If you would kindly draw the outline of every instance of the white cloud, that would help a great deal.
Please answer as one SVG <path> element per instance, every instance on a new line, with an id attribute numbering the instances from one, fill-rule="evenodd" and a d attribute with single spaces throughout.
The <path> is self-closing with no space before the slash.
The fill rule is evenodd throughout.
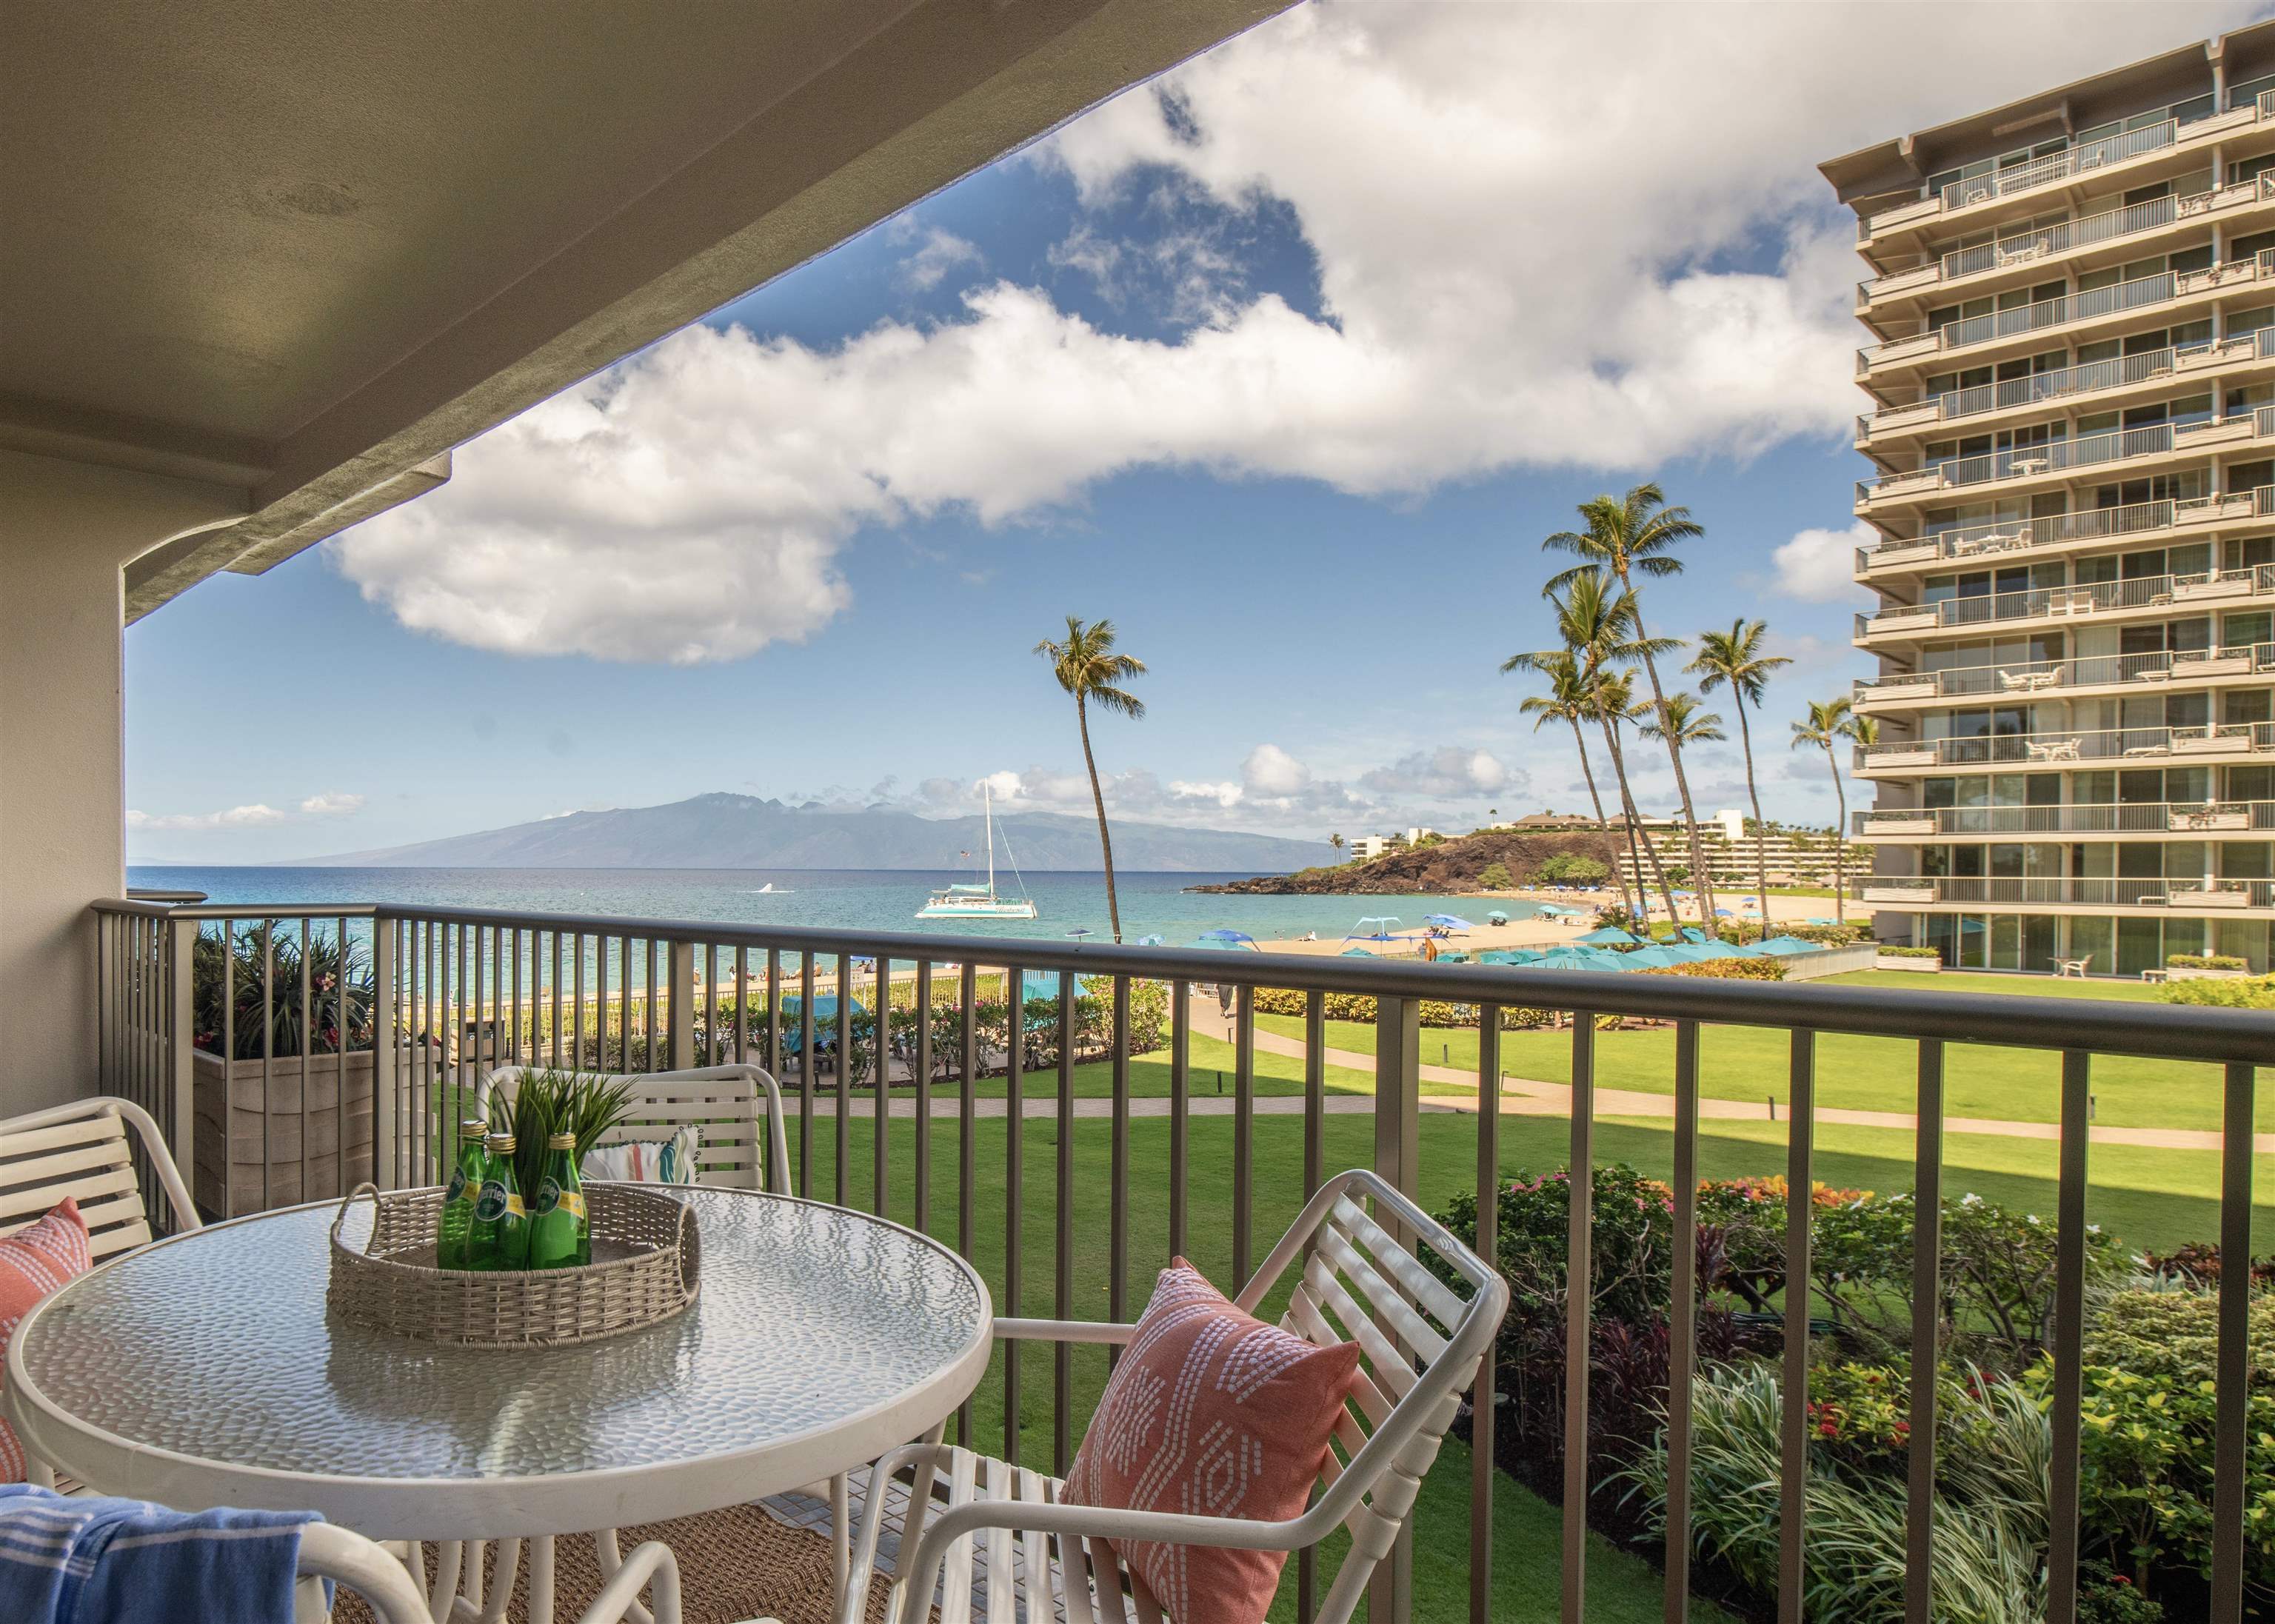
<path id="1" fill-rule="evenodd" d="M 1854 554 L 1856 548 L 1871 545 L 1878 536 L 1871 524 L 1861 518 L 1845 529 L 1805 528 L 1776 549 L 1772 558 L 1776 575 L 1775 590 L 1782 595 L 1813 603 L 1867 600 L 1872 595 L 1854 579 Z"/>
<path id="2" fill-rule="evenodd" d="M 1499 759 L 1485 751 L 1449 747 L 1412 753 L 1388 766 L 1366 773 L 1360 782 L 1383 795 L 1402 794 L 1441 797 L 1493 793 L 1512 784 L 1511 772 Z"/>
<path id="3" fill-rule="evenodd" d="M 1165 339 L 1115 336 L 1057 307 L 1047 291 L 1001 282 L 971 291 L 956 318 L 923 326 L 887 321 L 830 350 L 694 329 L 462 449 L 450 486 L 348 533 L 336 550 L 347 575 L 409 625 L 483 649 L 688 664 L 738 658 L 812 633 L 849 601 L 835 557 L 858 529 L 959 508 L 990 524 L 1079 498 L 1092 481 L 1138 465 L 1311 480 L 1358 495 L 1397 495 L 1516 465 L 1644 470 L 1678 456 L 1745 457 L 1794 435 L 1836 439 L 1854 411 L 1853 234 L 1813 167 L 1826 155 L 2212 32 L 2248 5 L 2147 7 L 2006 5 L 1968 9 L 1964 51 L 1946 27 L 1889 28 L 1886 11 L 1863 6 L 1342 6 L 1299 8 L 1067 126 L 1034 159 L 1062 164 L 1092 203 L 1165 184 L 1236 219 L 1266 207 L 1288 212 L 1317 260 L 1321 319 L 1246 286 L 1189 208 L 1168 209 L 1152 240 L 1109 243 L 1085 222 L 1062 245 L 1060 265 L 1153 294 L 1183 328 Z M 938 279 L 969 260 L 959 239 L 936 230 L 907 261 L 909 276 Z M 1876 94 L 1858 96 L 1853 64 L 1871 61 Z"/>
<path id="4" fill-rule="evenodd" d="M 899 274 L 904 283 L 919 291 L 935 288 L 951 270 L 963 267 L 984 264 L 984 255 L 975 244 L 936 225 L 926 230 L 921 245 L 902 263 Z"/>
<path id="5" fill-rule="evenodd" d="M 295 811 L 284 811 L 259 802 L 209 812 L 155 814 L 132 809 L 125 813 L 125 827 L 137 832 L 168 832 L 237 830 L 349 817 L 360 811 L 367 801 L 363 795 L 324 791 L 302 799 Z"/>
<path id="6" fill-rule="evenodd" d="M 1257 745 L 1242 764 L 1242 785 L 1247 790 L 1261 796 L 1286 796 L 1298 793 L 1309 783 L 1311 775 L 1308 767 L 1275 744 L 1266 743 Z"/>

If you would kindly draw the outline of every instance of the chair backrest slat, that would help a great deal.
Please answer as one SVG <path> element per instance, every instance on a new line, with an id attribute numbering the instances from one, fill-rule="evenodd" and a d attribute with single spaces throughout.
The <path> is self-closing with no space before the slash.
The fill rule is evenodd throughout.
<path id="1" fill-rule="evenodd" d="M 1386 1322 L 1392 1332 L 1425 1362 L 1433 1361 L 1444 1354 L 1447 1346 L 1444 1336 L 1390 1286 L 1340 1229 L 1326 1224 L 1319 1233 L 1317 1255 L 1331 1260 L 1337 1273 L 1349 1280 L 1378 1322 Z"/>
<path id="2" fill-rule="evenodd" d="M 1459 1298 L 1412 1253 L 1401 1245 L 1369 1215 L 1348 1198 L 1338 1200 L 1331 1210 L 1331 1220 L 1353 1241 L 1364 1247 L 1379 1269 L 1389 1274 L 1414 1303 L 1443 1326 L 1449 1328 L 1460 1319 L 1463 1306 Z"/>
<path id="3" fill-rule="evenodd" d="M 154 1234 L 135 1158 L 136 1139 L 179 1211 L 177 1220 L 185 1229 L 200 1226 L 170 1157 L 147 1114 L 128 1101 L 94 1098 L 0 1122 L 0 1236 L 27 1227 L 68 1197 L 75 1200 L 88 1227 L 91 1255 L 97 1262 L 146 1243 Z"/>

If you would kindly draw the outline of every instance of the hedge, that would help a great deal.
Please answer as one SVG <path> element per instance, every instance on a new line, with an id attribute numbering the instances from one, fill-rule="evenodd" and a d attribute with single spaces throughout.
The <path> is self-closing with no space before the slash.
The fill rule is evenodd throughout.
<path id="1" fill-rule="evenodd" d="M 2162 1001 L 2192 1006 L 2254 1009 L 2275 1009 L 2275 976 L 2241 978 L 2196 978 L 2168 984 L 2158 990 Z"/>
<path id="2" fill-rule="evenodd" d="M 2244 971 L 2249 969 L 2248 960 L 2233 956 L 2176 953 L 2168 956 L 2165 962 L 2168 968 L 2232 971 Z"/>
<path id="3" fill-rule="evenodd" d="M 1884 943 L 1877 943 L 1876 948 L 1877 956 L 1884 957 L 1923 959 L 1940 959 L 1940 950 L 1932 947 L 1919 947 Z"/>
<path id="4" fill-rule="evenodd" d="M 1787 966 L 1778 959 L 1731 958 L 1647 968 L 1617 973 L 1754 980 L 1783 980 Z M 1418 1001 L 1419 1023 L 1426 1027 L 1475 1028 L 1481 1023 L 1480 1006 L 1478 1002 L 1426 999 Z M 1329 993 L 1323 994 L 1325 1018 L 1364 1024 L 1374 1023 L 1377 1002 L 1372 995 Z M 1258 987 L 1253 996 L 1257 1013 L 1301 1016 L 1307 1011 L 1307 994 L 1297 990 Z M 1531 1008 L 1503 1006 L 1502 1030 L 1530 1030 L 1554 1024 L 1558 1012 Z M 1602 1016 L 1600 1022 L 1609 1024 L 1620 1017 Z"/>

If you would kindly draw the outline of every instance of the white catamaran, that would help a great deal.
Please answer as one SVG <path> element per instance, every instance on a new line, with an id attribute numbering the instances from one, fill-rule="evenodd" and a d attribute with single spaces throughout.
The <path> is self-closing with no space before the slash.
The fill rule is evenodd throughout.
<path id="1" fill-rule="evenodd" d="M 987 843 L 987 880 L 986 885 L 954 884 L 935 891 L 914 917 L 918 919 L 979 918 L 1029 920 L 1038 918 L 1035 904 L 1024 894 L 1017 898 L 1001 898 L 997 895 L 992 814 L 992 794 L 983 782 L 983 813 Z"/>

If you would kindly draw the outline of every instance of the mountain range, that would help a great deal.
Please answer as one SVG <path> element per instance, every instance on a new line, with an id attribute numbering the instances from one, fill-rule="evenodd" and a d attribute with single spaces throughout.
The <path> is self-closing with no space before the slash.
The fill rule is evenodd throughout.
<path id="1" fill-rule="evenodd" d="M 848 811 L 717 791 L 659 806 L 575 812 L 505 827 L 389 848 L 295 859 L 288 866 L 586 868 L 957 869 L 986 847 L 981 818 L 932 819 L 883 806 Z M 1134 872 L 1287 872 L 1318 863 L 1330 856 L 1324 842 L 1135 822 L 1115 822 L 1112 830 L 1116 865 Z M 1095 871 L 1100 867 L 1097 826 L 1090 817 L 1023 812 L 995 818 L 998 849 L 1029 871 Z"/>

